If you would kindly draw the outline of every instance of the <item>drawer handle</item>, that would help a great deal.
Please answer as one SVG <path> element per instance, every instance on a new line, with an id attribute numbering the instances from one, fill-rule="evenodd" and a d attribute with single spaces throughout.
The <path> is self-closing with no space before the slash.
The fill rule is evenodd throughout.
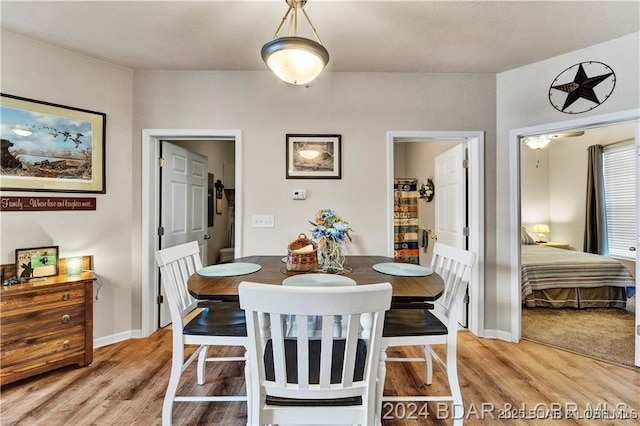
<path id="1" fill-rule="evenodd" d="M 70 298 L 70 296 L 68 292 L 64 292 L 66 293 L 63 293 L 62 298 L 63 301 L 68 301 Z"/>
<path id="2" fill-rule="evenodd" d="M 62 319 L 62 323 L 66 323 L 70 321 L 70 315 L 66 314 L 64 316 L 63 314 L 61 321 Z"/>
<path id="3" fill-rule="evenodd" d="M 70 341 L 69 340 L 65 340 L 67 341 L 64 341 L 62 345 L 63 349 L 69 349 L 71 345 Z"/>

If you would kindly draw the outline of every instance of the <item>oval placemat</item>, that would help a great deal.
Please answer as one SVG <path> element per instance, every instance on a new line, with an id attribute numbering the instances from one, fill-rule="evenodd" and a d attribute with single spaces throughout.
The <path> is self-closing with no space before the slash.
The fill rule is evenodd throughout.
<path id="1" fill-rule="evenodd" d="M 301 274 L 290 277 L 282 281 L 282 285 L 287 286 L 324 286 L 328 287 L 339 286 L 355 286 L 356 282 L 352 279 L 341 275 L 318 273 Z"/>
<path id="2" fill-rule="evenodd" d="M 427 276 L 433 274 L 433 271 L 429 268 L 422 266 L 413 264 L 403 263 L 399 263 L 387 262 L 385 263 L 379 263 L 372 266 L 373 269 L 379 272 L 390 275 L 397 276 Z"/>
<path id="3" fill-rule="evenodd" d="M 203 268 L 197 271 L 198 275 L 209 277 L 220 277 L 244 275 L 253 273 L 259 271 L 262 267 L 261 265 L 253 263 L 236 262 L 238 263 L 230 263 L 211 265 Z"/>

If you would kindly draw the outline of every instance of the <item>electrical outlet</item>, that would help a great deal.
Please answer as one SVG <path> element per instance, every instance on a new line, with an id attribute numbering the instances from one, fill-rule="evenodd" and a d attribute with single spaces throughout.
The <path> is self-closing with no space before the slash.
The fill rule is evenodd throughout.
<path id="1" fill-rule="evenodd" d="M 257 228 L 272 228 L 275 226 L 274 223 L 274 216 L 272 215 L 252 215 L 252 227 Z"/>

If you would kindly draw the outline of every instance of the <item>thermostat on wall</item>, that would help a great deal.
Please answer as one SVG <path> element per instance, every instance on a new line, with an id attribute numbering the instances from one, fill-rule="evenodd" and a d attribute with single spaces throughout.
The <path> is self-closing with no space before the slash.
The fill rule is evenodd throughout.
<path id="1" fill-rule="evenodd" d="M 306 190 L 304 189 L 296 189 L 298 190 L 293 190 L 292 197 L 295 200 L 302 200 L 306 199 Z"/>

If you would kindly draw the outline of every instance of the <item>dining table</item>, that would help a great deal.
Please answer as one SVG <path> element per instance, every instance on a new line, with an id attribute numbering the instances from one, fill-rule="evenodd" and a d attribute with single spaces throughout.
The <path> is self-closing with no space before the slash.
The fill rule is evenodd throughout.
<path id="1" fill-rule="evenodd" d="M 392 285 L 392 307 L 397 308 L 432 302 L 442 295 L 444 288 L 444 281 L 442 277 L 428 268 L 404 263 L 398 260 L 384 256 L 364 255 L 346 256 L 345 273 L 337 274 L 351 279 L 358 285 L 363 285 L 388 282 Z M 232 272 L 207 274 L 199 271 L 189 277 L 188 286 L 190 294 L 204 305 L 213 302 L 235 302 L 239 300 L 238 287 L 241 282 L 247 281 L 271 285 L 282 285 L 286 279 L 304 274 L 308 279 L 317 278 L 312 275 L 323 271 L 287 271 L 286 257 L 270 255 L 254 255 L 235 259 L 220 266 L 221 270 L 228 269 Z M 238 266 L 235 273 L 233 266 Z M 214 269 L 218 266 L 213 264 Z"/>

